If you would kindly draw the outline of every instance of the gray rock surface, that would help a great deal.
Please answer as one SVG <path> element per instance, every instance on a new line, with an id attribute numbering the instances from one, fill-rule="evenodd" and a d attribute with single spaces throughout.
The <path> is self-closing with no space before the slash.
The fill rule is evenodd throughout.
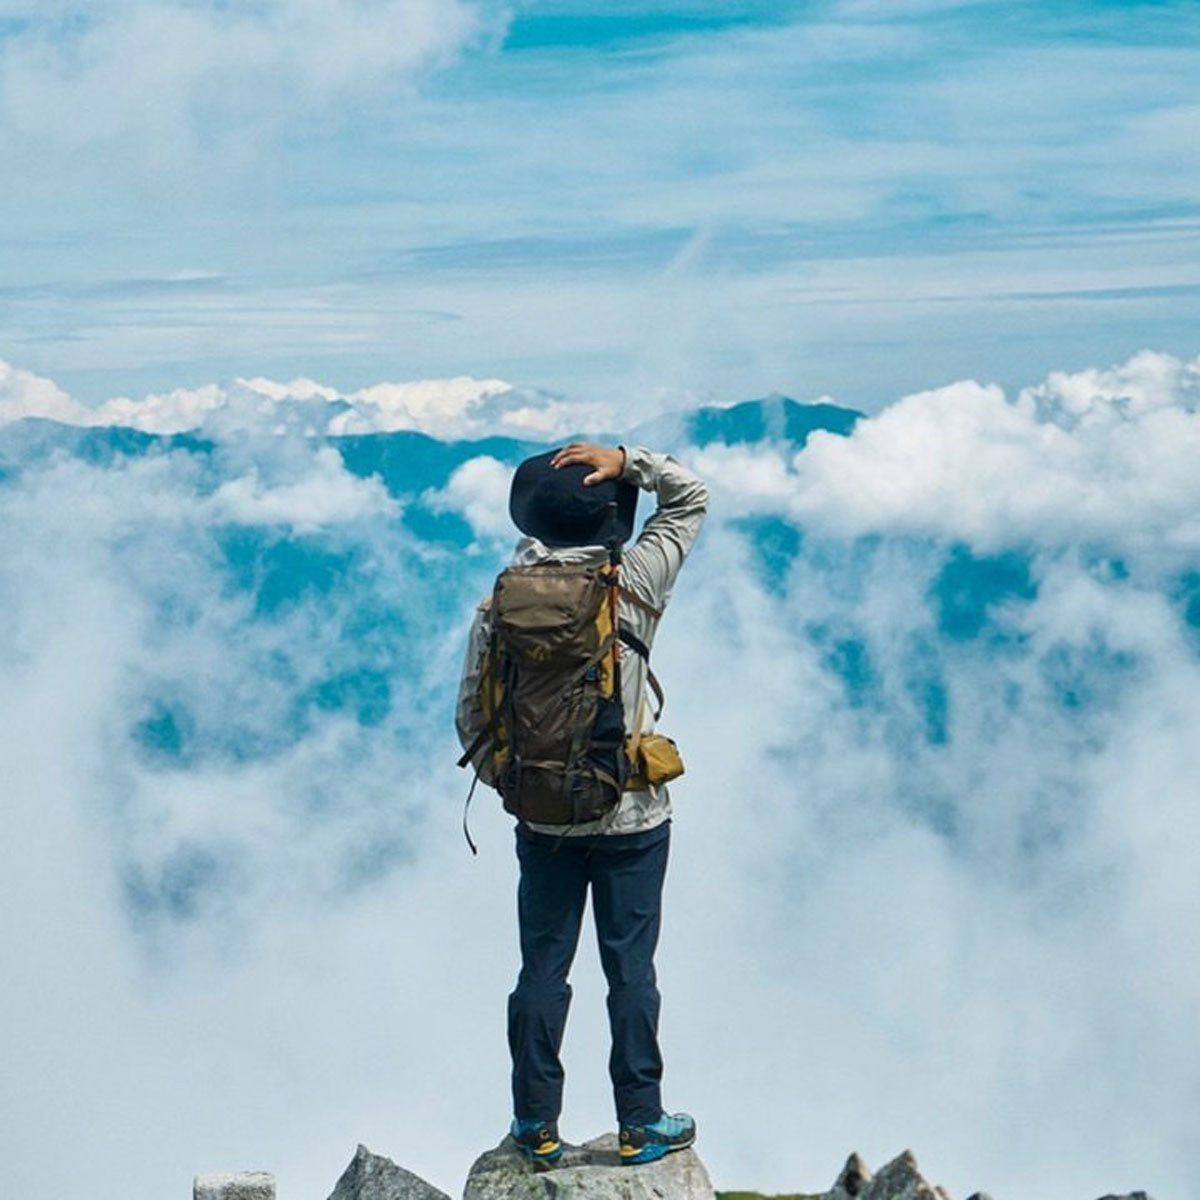
<path id="1" fill-rule="evenodd" d="M 355 1155 L 343 1173 L 328 1200 L 451 1200 L 446 1194 L 384 1156 L 376 1155 L 360 1143 Z"/>
<path id="2" fill-rule="evenodd" d="M 632 1167 L 620 1165 L 617 1136 L 611 1132 L 577 1147 L 564 1144 L 563 1158 L 550 1169 L 538 1169 L 518 1150 L 510 1137 L 477 1159 L 468 1176 L 463 1200 L 620 1200 L 715 1200 L 715 1193 L 700 1159 L 692 1149 L 672 1152 L 658 1162 Z"/>
<path id="3" fill-rule="evenodd" d="M 951 1200 L 943 1188 L 929 1184 L 920 1173 L 914 1155 L 906 1150 L 886 1165 L 867 1184 L 859 1194 L 858 1200 Z"/>
<path id="4" fill-rule="evenodd" d="M 872 1173 L 865 1163 L 857 1153 L 852 1153 L 844 1166 L 826 1200 L 856 1200 L 872 1179 Z"/>
<path id="5" fill-rule="evenodd" d="M 193 1191 L 193 1200 L 276 1200 L 276 1187 L 274 1175 L 264 1172 L 226 1172 L 194 1176 Z"/>

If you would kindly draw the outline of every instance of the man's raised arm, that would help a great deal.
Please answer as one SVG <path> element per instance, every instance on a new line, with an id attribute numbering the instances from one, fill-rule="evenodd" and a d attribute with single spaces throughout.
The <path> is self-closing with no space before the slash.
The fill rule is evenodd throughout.
<path id="1" fill-rule="evenodd" d="M 622 568 L 623 583 L 637 595 L 660 610 L 666 605 L 679 570 L 690 551 L 707 513 L 709 494 L 706 484 L 690 470 L 668 454 L 654 453 L 644 447 L 624 447 L 625 461 L 622 478 L 657 495 L 657 510 L 648 518 L 636 543 L 624 556 Z"/>

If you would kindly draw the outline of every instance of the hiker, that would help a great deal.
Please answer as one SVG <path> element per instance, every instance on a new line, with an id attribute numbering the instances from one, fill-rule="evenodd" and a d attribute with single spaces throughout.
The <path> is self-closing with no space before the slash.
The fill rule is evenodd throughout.
<path id="1" fill-rule="evenodd" d="M 654 732 L 663 697 L 648 661 L 659 619 L 706 514 L 709 492 L 702 481 L 673 458 L 644 449 L 575 443 L 525 460 L 514 473 L 509 512 L 522 534 L 511 565 L 474 615 L 457 706 L 457 731 L 475 775 L 499 789 L 506 809 L 517 816 L 518 912 L 522 966 L 508 1005 L 508 1038 L 512 1060 L 513 1140 L 534 1163 L 551 1164 L 563 1154 L 558 1132 L 564 1074 L 559 1055 L 571 994 L 567 976 L 576 950 L 589 886 L 608 998 L 612 1044 L 609 1062 L 623 1165 L 650 1162 L 693 1143 L 697 1129 L 691 1115 L 665 1113 L 660 1096 L 662 1064 L 657 1035 L 660 1001 L 654 967 L 672 812 L 665 782 L 683 772 L 673 741 Z M 657 505 L 632 548 L 621 549 L 632 535 L 639 488 L 656 493 Z"/>

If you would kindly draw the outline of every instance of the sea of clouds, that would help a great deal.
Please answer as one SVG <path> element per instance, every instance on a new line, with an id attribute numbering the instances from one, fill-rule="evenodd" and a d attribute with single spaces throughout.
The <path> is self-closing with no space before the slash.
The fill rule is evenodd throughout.
<path id="1" fill-rule="evenodd" d="M 1193 1051 L 1200 1006 L 1200 786 L 1200 364 L 1146 352 L 1117 367 L 1053 376 L 1014 395 L 968 381 L 901 398 L 844 436 L 672 448 L 711 484 L 712 512 L 654 649 L 669 700 L 663 724 L 684 749 L 660 967 L 667 1104 L 696 1112 L 704 1158 L 719 1186 L 783 1191 L 827 1186 L 851 1148 L 878 1163 L 908 1145 L 951 1192 L 1055 1200 L 1142 1187 L 1161 1197 L 1193 1195 L 1200 1183 L 1200 1074 Z M 498 434 L 528 441 L 615 426 L 609 414 L 487 379 L 390 383 L 347 395 L 312 381 L 251 380 L 86 408 L 46 379 L 0 363 L 0 766 L 8 825 L 0 856 L 5 1071 L 0 1074 L 0 1193 L 42 1192 L 50 1162 L 59 1194 L 153 1200 L 186 1193 L 193 1171 L 261 1167 L 278 1173 L 281 1197 L 321 1199 L 360 1140 L 456 1193 L 474 1154 L 497 1141 L 509 1119 L 503 1009 L 516 961 L 509 823 L 485 794 L 475 805 L 476 860 L 464 849 L 452 709 L 468 616 L 511 547 L 504 511 L 513 442 L 465 450 L 431 487 L 426 460 L 438 445 Z M 585 939 L 567 1042 L 567 1138 L 589 1137 L 610 1125 L 603 984 Z M 355 435 L 426 432 L 440 443 L 411 442 L 412 476 L 352 473 L 344 451 Z"/>

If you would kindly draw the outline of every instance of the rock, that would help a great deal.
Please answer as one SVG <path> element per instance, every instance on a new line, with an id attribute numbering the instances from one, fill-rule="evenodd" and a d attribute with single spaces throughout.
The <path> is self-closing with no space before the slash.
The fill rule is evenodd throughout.
<path id="1" fill-rule="evenodd" d="M 972 1196 L 968 1197 L 968 1200 L 993 1200 L 989 1194 L 981 1192 L 972 1193 Z"/>
<path id="2" fill-rule="evenodd" d="M 692 1149 L 672 1152 L 657 1162 L 633 1167 L 621 1166 L 616 1135 L 609 1133 L 579 1146 L 564 1145 L 564 1155 L 554 1167 L 538 1169 L 518 1150 L 509 1136 L 496 1148 L 481 1155 L 470 1169 L 463 1200 L 666 1200 L 715 1200 L 715 1192 L 700 1159 Z"/>
<path id="3" fill-rule="evenodd" d="M 354 1157 L 343 1173 L 328 1200 L 451 1200 L 446 1194 L 387 1158 L 374 1154 L 360 1143 Z"/>
<path id="4" fill-rule="evenodd" d="M 1138 1191 L 1121 1195 L 1110 1195 L 1100 1198 L 1100 1200 L 1152 1200 L 1145 1191 Z"/>
<path id="5" fill-rule="evenodd" d="M 233 1172 L 198 1175 L 194 1177 L 193 1190 L 193 1200 L 276 1200 L 276 1187 L 274 1175 L 264 1172 Z"/>
<path id="6" fill-rule="evenodd" d="M 906 1150 L 880 1170 L 859 1194 L 858 1200 L 951 1200 L 945 1190 L 930 1184 L 922 1177 L 912 1152 Z"/>
<path id="7" fill-rule="evenodd" d="M 852 1153 L 846 1163 L 828 1195 L 826 1200 L 855 1200 L 872 1179 L 872 1173 L 857 1153 Z"/>

